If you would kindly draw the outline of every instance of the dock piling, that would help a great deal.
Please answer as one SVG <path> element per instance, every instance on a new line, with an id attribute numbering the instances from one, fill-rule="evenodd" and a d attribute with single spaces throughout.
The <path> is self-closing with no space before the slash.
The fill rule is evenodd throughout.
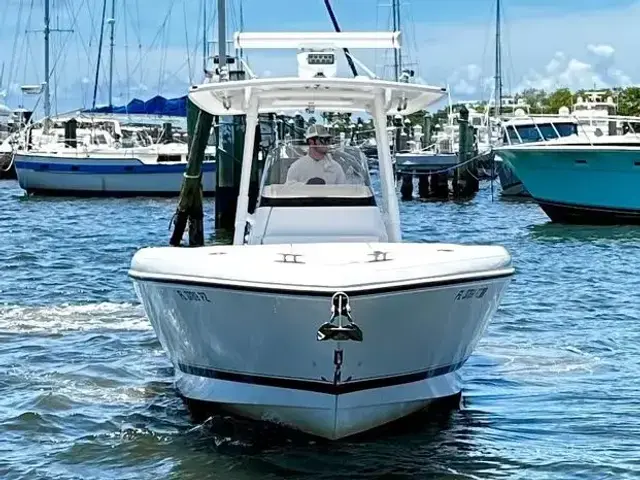
<path id="1" fill-rule="evenodd" d="M 180 246 L 185 229 L 189 223 L 189 246 L 204 246 L 204 239 L 202 185 L 201 179 L 202 173 L 202 165 L 213 120 L 212 115 L 200 109 L 189 100 L 187 104 L 187 118 L 189 141 L 188 162 L 184 176 L 177 209 L 174 218 L 174 230 L 170 239 L 170 246 Z"/>

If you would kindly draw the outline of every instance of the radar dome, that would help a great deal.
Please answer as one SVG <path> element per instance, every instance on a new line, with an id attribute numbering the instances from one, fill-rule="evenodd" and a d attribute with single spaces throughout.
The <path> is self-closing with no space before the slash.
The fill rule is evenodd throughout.
<path id="1" fill-rule="evenodd" d="M 564 106 L 560 107 L 560 108 L 558 112 L 560 116 L 561 115 L 565 116 L 570 114 L 570 111 L 568 107 Z"/>
<path id="2" fill-rule="evenodd" d="M 515 116 L 525 116 L 525 112 L 524 109 L 520 108 L 517 108 L 515 112 Z"/>

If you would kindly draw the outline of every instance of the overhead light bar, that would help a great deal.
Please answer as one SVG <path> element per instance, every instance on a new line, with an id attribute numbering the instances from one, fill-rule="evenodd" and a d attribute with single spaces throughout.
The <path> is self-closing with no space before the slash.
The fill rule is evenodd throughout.
<path id="1" fill-rule="evenodd" d="M 400 31 L 392 32 L 377 32 L 372 32 L 235 32 L 234 37 L 235 49 L 323 49 L 327 48 L 338 49 L 342 48 L 391 49 L 401 49 Z"/>

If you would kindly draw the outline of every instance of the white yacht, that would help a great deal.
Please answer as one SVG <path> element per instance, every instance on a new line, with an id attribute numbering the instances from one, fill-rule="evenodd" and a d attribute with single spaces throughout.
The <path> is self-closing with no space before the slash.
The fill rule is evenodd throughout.
<path id="1" fill-rule="evenodd" d="M 602 91 L 588 91 L 577 97 L 576 102 L 571 109 L 573 115 L 579 122 L 581 133 L 591 137 L 596 137 L 614 135 L 618 135 L 617 124 L 613 118 L 617 113 L 617 105 L 612 96 L 607 96 L 606 92 Z"/>
<path id="2" fill-rule="evenodd" d="M 459 373 L 480 340 L 514 272 L 509 253 L 502 246 L 402 242 L 398 199 L 386 129 L 386 116 L 419 112 L 440 99 L 446 91 L 438 87 L 377 79 L 372 73 L 354 78 L 337 77 L 336 50 L 346 48 L 398 48 L 400 32 L 308 33 L 240 33 L 235 35 L 236 48 L 298 48 L 299 76 L 215 82 L 191 87 L 189 97 L 199 108 L 213 115 L 245 115 L 248 132 L 256 128 L 259 114 L 284 110 L 370 113 L 374 120 L 379 163 L 380 195 L 373 192 L 365 157 L 357 146 L 332 150 L 320 136 L 314 137 L 302 160 L 321 155 L 319 167 L 335 173 L 340 166 L 345 176 L 338 184 L 326 183 L 322 171 L 306 182 L 286 180 L 297 156 L 283 156 L 277 147 L 267 158 L 255 211 L 249 215 L 249 186 L 253 163 L 254 135 L 246 135 L 233 244 L 192 248 L 161 247 L 141 248 L 132 258 L 129 276 L 163 347 L 175 367 L 177 389 L 189 400 L 220 405 L 230 412 L 253 419 L 275 422 L 324 438 L 339 439 L 380 426 L 420 410 L 436 400 L 459 396 L 462 388 Z"/>

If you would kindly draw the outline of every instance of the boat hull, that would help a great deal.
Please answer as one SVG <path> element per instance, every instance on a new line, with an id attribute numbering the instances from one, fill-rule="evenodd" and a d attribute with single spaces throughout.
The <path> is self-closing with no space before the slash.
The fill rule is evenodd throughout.
<path id="1" fill-rule="evenodd" d="M 179 194 L 184 177 L 186 162 L 144 162 L 137 158 L 126 157 L 118 158 L 65 157 L 40 155 L 16 154 L 15 164 L 19 185 L 29 194 L 85 196 L 175 196 Z M 215 193 L 216 178 L 215 174 L 216 166 L 215 162 L 204 162 L 203 167 L 203 193 L 210 196 Z"/>
<path id="2" fill-rule="evenodd" d="M 274 422 L 320 437 L 338 439 L 369 430 L 416 412 L 436 400 L 461 393 L 459 371 L 474 350 L 498 304 L 512 272 L 488 278 L 459 279 L 451 283 L 364 294 L 348 292 L 353 319 L 363 332 L 363 341 L 317 341 L 317 329 L 329 319 L 331 296 L 312 292 L 277 292 L 196 284 L 170 280 L 151 280 L 130 272 L 138 295 L 161 343 L 175 367 L 177 388 L 186 399 L 218 404 L 233 413 L 253 419 Z"/>
<path id="3" fill-rule="evenodd" d="M 513 168 L 506 162 L 500 160 L 496 162 L 496 167 L 502 190 L 501 194 L 504 196 L 513 197 L 530 197 L 530 194 L 524 186 L 522 182 L 516 174 Z"/>
<path id="4" fill-rule="evenodd" d="M 17 179 L 15 165 L 13 161 L 13 153 L 0 154 L 0 180 L 9 179 Z"/>
<path id="5" fill-rule="evenodd" d="M 638 161 L 639 148 L 607 146 L 546 146 L 529 148 L 513 148 L 500 152 L 512 165 L 535 200 L 553 222 L 599 225 L 624 224 L 640 224 L 640 161 Z"/>

